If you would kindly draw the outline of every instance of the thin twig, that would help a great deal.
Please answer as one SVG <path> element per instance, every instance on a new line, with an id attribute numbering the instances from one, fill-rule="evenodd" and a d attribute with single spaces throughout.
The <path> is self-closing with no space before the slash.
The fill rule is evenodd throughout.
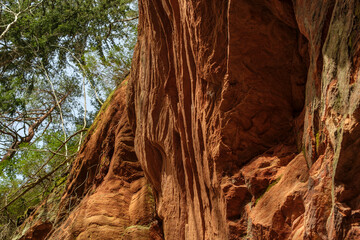
<path id="1" fill-rule="evenodd" d="M 30 190 L 49 177 L 63 166 L 68 162 L 69 162 L 71 158 L 69 157 L 68 157 L 61 163 L 50 172 L 37 180 L 37 181 L 28 184 L 24 186 L 26 189 L 16 197 L 3 207 L 0 209 L 0 213 L 8 207 L 25 194 Z M 57 151 L 54 152 L 57 153 L 71 138 L 83 131 L 86 131 L 84 130 L 80 130 L 69 137 L 62 146 L 59 147 Z M 37 172 L 35 175 L 37 175 L 42 169 L 55 155 L 54 153 L 42 166 Z"/>
<path id="2" fill-rule="evenodd" d="M 43 165 L 39 168 L 37 172 L 30 177 L 35 178 L 35 176 L 39 174 L 42 169 L 53 159 L 64 146 L 67 142 L 71 140 L 73 137 L 82 132 L 87 130 L 80 130 L 69 136 L 69 137 L 57 150 L 51 153 L 52 154 Z M 14 195 L 18 193 L 20 189 L 21 189 L 29 185 L 29 182 L 27 181 L 13 194 L 11 195 Z M 73 155 L 68 156 L 68 158 L 70 158 L 76 155 L 78 153 L 74 153 Z"/>
<path id="3" fill-rule="evenodd" d="M 86 93 L 85 80 L 85 76 L 83 76 L 83 83 L 84 99 L 84 113 L 83 124 L 83 128 L 81 129 L 85 129 L 86 127 L 87 122 L 86 119 L 87 110 L 86 97 Z M 81 144 L 82 143 L 83 133 L 82 134 L 81 132 L 79 141 L 78 146 L 78 151 L 80 150 Z"/>
<path id="4" fill-rule="evenodd" d="M 43 70 L 47 80 L 48 80 L 51 86 L 52 91 L 57 105 L 59 109 L 60 116 L 62 128 L 64 134 L 64 138 L 66 141 L 67 137 L 66 131 L 65 129 L 65 125 L 63 117 L 62 109 L 57 97 L 54 87 L 54 86 L 50 78 L 46 69 L 41 60 L 41 67 Z M 67 144 L 65 144 L 65 152 L 67 156 L 68 152 Z"/>
<path id="5" fill-rule="evenodd" d="M 17 200 L 25 194 L 30 190 L 49 177 L 63 166 L 72 158 L 68 158 L 65 160 L 55 168 L 55 169 L 44 176 L 38 179 L 36 182 L 29 184 L 27 188 L 20 194 L 14 199 L 11 201 L 6 205 L 0 209 L 0 213 L 1 212 L 3 211 Z"/>
<path id="6" fill-rule="evenodd" d="M 28 6 L 28 7 L 23 10 L 20 10 L 20 4 L 18 1 L 19 8 L 19 12 L 17 12 L 17 13 L 13 11 L 4 4 L 2 2 L 1 5 L 2 6 L 4 7 L 4 11 L 8 12 L 14 15 L 14 19 L 11 23 L 7 24 L 5 30 L 1 33 L 0 37 L 0 41 L 10 29 L 11 26 L 15 24 L 18 20 L 20 15 L 23 13 L 36 7 L 44 1 L 42 0 L 37 3 L 33 5 Z"/>
<path id="7" fill-rule="evenodd" d="M 95 96 L 98 102 L 102 105 L 103 103 L 100 99 L 100 98 L 97 92 L 95 87 L 91 82 L 85 68 L 81 62 L 73 53 L 70 49 L 66 48 L 67 47 L 52 45 L 55 47 L 61 48 L 64 49 L 70 53 L 71 55 L 76 61 L 80 67 L 83 73 L 88 80 L 89 83 L 95 94 Z"/>
<path id="8" fill-rule="evenodd" d="M 19 135 L 16 131 L 13 130 L 4 124 L 0 123 L 0 124 L 6 128 L 12 133 L 13 133 L 13 141 L 9 149 L 2 158 L 0 162 L 2 162 L 6 160 L 7 159 L 11 158 L 15 155 L 16 151 L 12 151 L 18 149 L 22 143 L 30 143 L 34 136 L 37 129 L 46 118 L 49 117 L 56 107 L 57 106 L 54 106 L 51 108 L 33 124 L 29 125 L 28 132 L 28 134 L 23 137 Z M 57 104 L 61 105 L 64 100 L 68 97 L 69 93 L 66 95 L 59 101 L 56 100 Z M 22 128 L 18 128 L 18 132 L 20 129 Z M 8 135 L 12 135 L 9 133 L 8 131 Z M 3 131 L 0 132 L 3 133 Z"/>

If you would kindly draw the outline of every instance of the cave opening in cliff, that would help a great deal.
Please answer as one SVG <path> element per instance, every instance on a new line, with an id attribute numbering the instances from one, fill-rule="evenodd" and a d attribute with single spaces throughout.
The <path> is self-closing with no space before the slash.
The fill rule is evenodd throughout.
<path id="1" fill-rule="evenodd" d="M 230 84 L 223 95 L 224 99 L 224 110 L 231 113 L 227 115 L 228 119 L 226 128 L 224 132 L 224 142 L 234 153 L 240 167 L 254 157 L 281 143 L 291 142 L 295 145 L 301 146 L 304 116 L 303 112 L 305 101 L 305 91 L 309 65 L 308 39 L 299 31 L 291 1 L 285 1 L 278 5 L 270 4 L 260 1 L 253 2 L 249 1 L 233 1 L 229 7 L 228 24 L 228 76 Z"/>

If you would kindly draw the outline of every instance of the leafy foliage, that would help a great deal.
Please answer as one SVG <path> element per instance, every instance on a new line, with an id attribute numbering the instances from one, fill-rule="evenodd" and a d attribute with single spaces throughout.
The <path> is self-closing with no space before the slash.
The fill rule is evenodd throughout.
<path id="1" fill-rule="evenodd" d="M 24 103 L 26 97 L 25 93 L 33 90 L 34 84 L 42 70 L 38 67 L 42 65 L 47 69 L 56 69 L 57 72 L 67 70 L 69 60 L 73 62 L 70 52 L 79 59 L 85 65 L 85 53 L 90 52 L 100 57 L 104 66 L 111 62 L 112 57 L 108 58 L 107 53 L 114 50 L 118 52 L 130 47 L 120 43 L 135 33 L 134 22 L 122 20 L 136 16 L 136 11 L 131 9 L 131 0 L 105 0 L 101 1 L 87 0 L 82 1 L 72 0 L 45 0 L 37 1 L 27 0 L 21 1 L 9 0 L 2 4 L 0 11 L 0 32 L 4 32 L 6 28 L 14 19 L 14 13 L 20 13 L 16 23 L 11 26 L 9 30 L 0 41 L 0 87 L 2 94 L 0 100 L 0 110 L 14 112 L 14 107 Z"/>
<path id="2" fill-rule="evenodd" d="M 87 129 L 109 93 L 121 82 L 129 72 L 133 49 L 136 38 L 137 11 L 136 0 L 6 0 L 0 2 L 0 207 L 0 231 L 8 238 L 16 226 L 17 219 L 31 206 L 36 205 L 50 193 L 66 176 L 70 167 L 70 162 L 76 154 L 83 139 L 83 131 Z"/>

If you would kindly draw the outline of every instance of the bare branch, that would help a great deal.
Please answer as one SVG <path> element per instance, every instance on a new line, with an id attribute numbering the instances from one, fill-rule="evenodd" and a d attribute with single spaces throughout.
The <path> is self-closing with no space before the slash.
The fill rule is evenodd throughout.
<path id="1" fill-rule="evenodd" d="M 28 132 L 27 136 L 23 137 L 19 136 L 18 133 L 10 129 L 10 128 L 3 124 L 1 124 L 10 130 L 13 134 L 12 136 L 13 138 L 13 142 L 11 146 L 7 151 L 5 155 L 2 158 L 0 162 L 2 162 L 13 157 L 15 154 L 17 150 L 22 143 L 30 143 L 34 136 L 37 129 L 42 122 L 54 111 L 57 106 L 55 105 L 47 111 L 44 115 L 39 118 L 36 122 L 29 126 Z M 58 102 L 56 103 L 61 104 L 68 97 L 69 93 L 68 93 Z M 11 135 L 10 133 L 7 134 Z"/>
<path id="2" fill-rule="evenodd" d="M 108 39 L 109 35 L 110 36 L 112 29 L 112 25 L 116 23 L 125 22 L 131 21 L 135 20 L 139 18 L 138 16 L 135 17 L 127 19 L 121 19 L 110 23 L 109 26 L 108 34 L 106 35 L 105 40 Z"/>
<path id="3" fill-rule="evenodd" d="M 30 190 L 49 177 L 57 171 L 72 159 L 71 157 L 75 156 L 77 154 L 76 153 L 69 157 L 68 157 L 61 163 L 50 172 L 45 175 L 34 182 L 25 184 L 19 189 L 25 188 L 25 190 L 23 191 L 16 197 L 0 209 L 0 212 L 4 211 L 8 207 L 25 194 Z M 52 155 L 40 168 L 34 176 L 36 176 L 53 158 L 64 146 L 64 144 L 65 144 L 69 141 L 75 136 L 80 133 L 85 131 L 87 130 L 80 130 L 75 133 L 68 138 L 65 142 L 65 143 L 60 146 Z M 19 190 L 15 193 L 19 192 Z"/>
<path id="4" fill-rule="evenodd" d="M 139 18 L 139 16 L 134 16 L 136 17 L 126 19 L 122 19 L 112 22 L 112 25 L 114 23 L 125 22 L 135 20 Z"/>
<path id="5" fill-rule="evenodd" d="M 29 6 L 22 10 L 20 10 L 20 5 L 19 1 L 18 4 L 19 12 L 15 12 L 13 11 L 9 8 L 3 3 L 0 3 L 3 8 L 4 6 L 4 9 L 5 11 L 10 13 L 14 16 L 14 20 L 11 23 L 7 24 L 5 30 L 1 33 L 0 38 L 0 40 L 4 37 L 6 33 L 10 30 L 11 26 L 15 24 L 18 20 L 20 15 L 36 7 L 44 1 L 42 0 L 36 3 L 31 5 L 31 3 Z"/>
<path id="6" fill-rule="evenodd" d="M 66 141 L 67 137 L 67 136 L 65 128 L 65 124 L 64 122 L 62 110 L 60 102 L 59 102 L 55 91 L 54 86 L 49 76 L 47 71 L 42 62 L 41 63 L 41 67 L 44 72 L 45 75 L 47 80 L 48 80 L 51 86 L 52 92 L 56 102 L 56 104 L 59 109 L 60 116 L 62 127 L 62 129 L 64 134 L 64 138 Z M 68 152 L 67 144 L 65 144 L 65 152 L 67 156 Z M 65 96 L 68 96 L 69 92 L 68 94 Z"/>
<path id="7" fill-rule="evenodd" d="M 79 59 L 75 56 L 71 50 L 65 47 L 53 45 L 56 47 L 64 49 L 69 52 L 74 59 L 75 59 L 82 71 L 84 75 L 87 79 L 90 79 L 89 78 L 85 68 L 84 66 Z M 91 82 L 90 80 L 88 80 L 88 81 L 95 94 L 95 96 L 98 102 L 102 105 L 103 103 L 100 99 L 97 92 L 95 87 Z"/>
<path id="8" fill-rule="evenodd" d="M 57 171 L 69 161 L 70 161 L 71 158 L 68 158 L 65 160 L 50 172 L 42 177 L 38 179 L 38 180 L 28 185 L 26 189 L 20 194 L 6 205 L 2 208 L 0 210 L 1 213 L 3 211 L 17 200 L 25 194 L 30 190 L 49 177 L 54 173 Z"/>

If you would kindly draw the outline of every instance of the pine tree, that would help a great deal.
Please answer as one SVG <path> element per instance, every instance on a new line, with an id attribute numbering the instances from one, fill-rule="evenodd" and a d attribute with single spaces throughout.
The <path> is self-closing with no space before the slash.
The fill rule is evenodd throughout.
<path id="1" fill-rule="evenodd" d="M 132 53 L 136 38 L 137 10 L 136 2 L 132 0 L 22 0 L 5 0 L 0 3 L 0 205 L 0 229 L 4 234 L 6 229 L 14 229 L 17 219 L 29 207 L 39 203 L 66 174 L 70 162 L 78 150 L 86 130 L 107 95 L 129 72 Z"/>

